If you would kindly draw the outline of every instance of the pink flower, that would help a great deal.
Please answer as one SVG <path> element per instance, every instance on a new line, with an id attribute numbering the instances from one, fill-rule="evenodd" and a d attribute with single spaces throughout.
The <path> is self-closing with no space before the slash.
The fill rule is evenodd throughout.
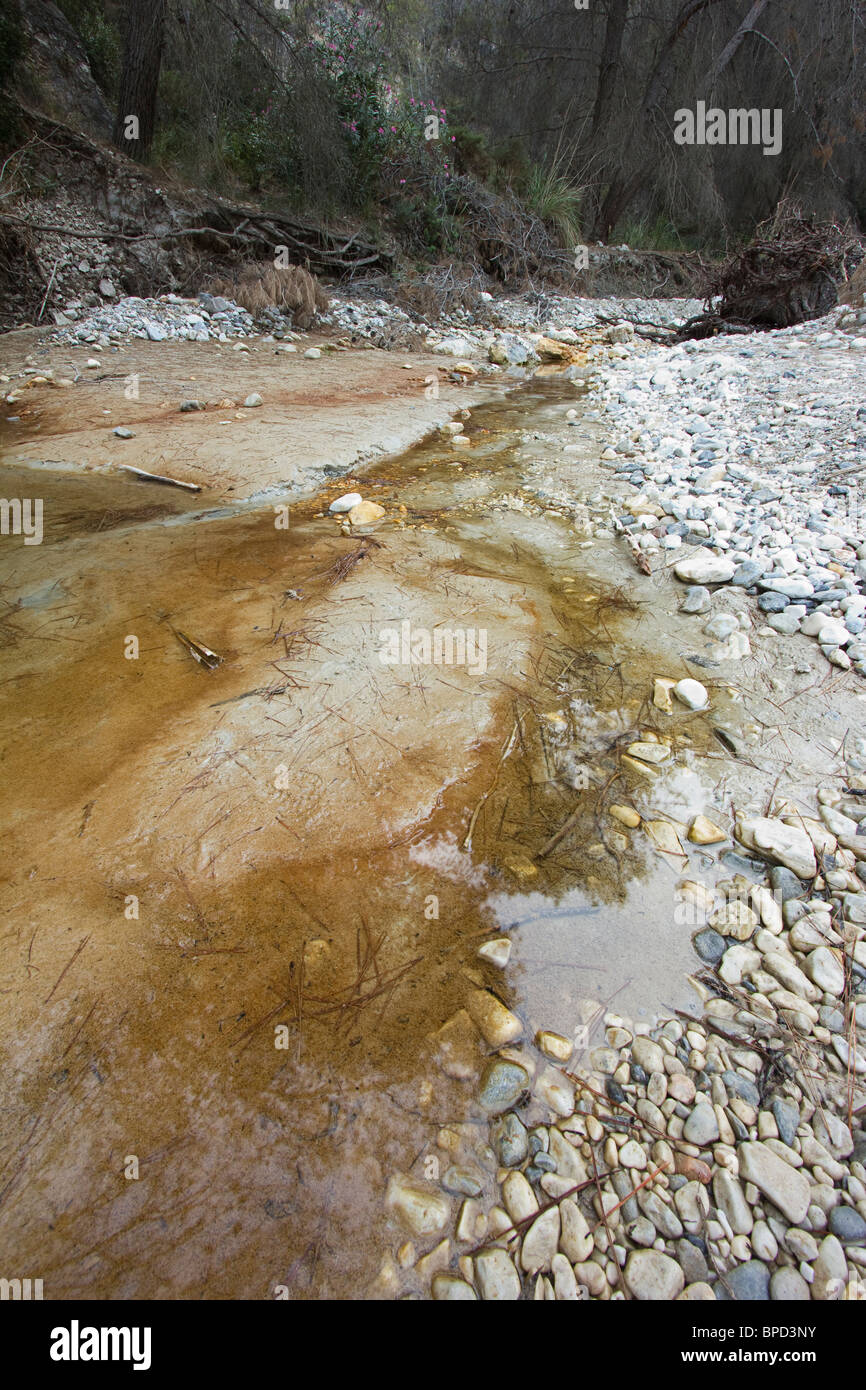
<path id="1" fill-rule="evenodd" d="M 392 125 L 390 128 L 393 133 L 396 133 L 397 127 Z"/>

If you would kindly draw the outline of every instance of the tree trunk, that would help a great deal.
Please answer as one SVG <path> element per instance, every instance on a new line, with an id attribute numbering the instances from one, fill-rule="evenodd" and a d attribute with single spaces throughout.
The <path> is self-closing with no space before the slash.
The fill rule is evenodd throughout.
<path id="1" fill-rule="evenodd" d="M 640 121 L 648 131 L 651 127 L 654 111 L 662 98 L 670 76 L 676 47 L 690 23 L 697 15 L 716 4 L 720 0 L 685 0 L 670 32 L 649 75 L 640 109 Z M 613 228 L 649 180 L 652 173 L 651 161 L 645 157 L 641 167 L 630 171 L 623 167 L 612 180 L 595 222 L 594 237 L 606 241 Z M 706 78 L 714 82 L 733 57 L 753 24 L 769 0 L 755 0 L 748 15 L 709 70 Z"/>
<path id="2" fill-rule="evenodd" d="M 157 94 L 164 37 L 167 0 L 127 0 L 124 27 L 124 48 L 117 113 L 112 137 L 115 145 L 131 157 L 143 163 L 148 157 L 154 136 Z"/>

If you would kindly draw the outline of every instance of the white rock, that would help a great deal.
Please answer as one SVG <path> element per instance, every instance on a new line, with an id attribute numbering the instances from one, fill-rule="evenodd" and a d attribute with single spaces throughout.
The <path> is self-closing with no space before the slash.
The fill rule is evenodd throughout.
<path id="1" fill-rule="evenodd" d="M 579 1297 L 577 1282 L 571 1265 L 564 1255 L 557 1252 L 553 1257 L 551 1263 L 551 1271 L 554 1277 L 555 1294 L 557 1301 L 578 1301 Z"/>
<path id="2" fill-rule="evenodd" d="M 768 1263 L 775 1259 L 778 1252 L 778 1244 L 766 1221 L 760 1220 L 755 1223 L 751 1233 L 751 1240 L 753 1252 L 756 1257 Z"/>
<path id="3" fill-rule="evenodd" d="M 843 966 L 837 957 L 829 948 L 821 946 L 811 952 L 805 962 L 805 972 L 819 989 L 839 998 L 844 993 L 845 977 Z"/>
<path id="4" fill-rule="evenodd" d="M 560 1237 L 560 1213 L 558 1207 L 554 1206 L 543 1212 L 530 1227 L 524 1238 L 520 1258 L 522 1267 L 530 1276 L 540 1271 L 549 1271 Z"/>
<path id="5" fill-rule="evenodd" d="M 390 1179 L 386 1196 L 386 1206 L 401 1218 L 416 1235 L 432 1234 L 442 1230 L 449 1218 L 451 1209 L 450 1203 L 443 1195 L 401 1175 L 396 1175 Z"/>
<path id="6" fill-rule="evenodd" d="M 739 1145 L 737 1150 L 740 1166 L 740 1177 L 747 1182 L 751 1182 L 795 1225 L 800 1225 L 806 1216 L 811 1200 L 810 1184 L 804 1174 L 779 1157 L 763 1142 L 744 1142 Z"/>
<path id="7" fill-rule="evenodd" d="M 699 547 L 687 558 L 678 562 L 673 568 L 677 577 L 684 582 L 700 585 L 729 582 L 736 569 L 735 563 L 723 556 L 719 556 L 704 547 Z"/>
<path id="8" fill-rule="evenodd" d="M 329 513 L 336 514 L 340 514 L 348 512 L 361 503 L 363 499 L 360 494 L 354 492 L 343 495 L 332 501 L 329 507 Z"/>
<path id="9" fill-rule="evenodd" d="M 629 1256 L 623 1273 L 629 1290 L 638 1301 L 671 1301 L 676 1299 L 683 1290 L 685 1280 L 679 1265 L 671 1257 L 653 1249 L 633 1251 Z"/>
<path id="10" fill-rule="evenodd" d="M 691 678 L 686 678 L 677 682 L 673 689 L 673 693 L 680 702 L 693 710 L 698 710 L 706 708 L 709 699 L 707 689 L 698 681 Z"/>
<path id="11" fill-rule="evenodd" d="M 851 1049 L 847 1041 L 839 1035 L 834 1035 L 832 1039 L 833 1048 L 847 1070 L 852 1065 L 855 1073 L 860 1074 L 866 1073 L 866 1058 L 856 1049 Z"/>
<path id="12" fill-rule="evenodd" d="M 724 1168 L 717 1168 L 713 1178 L 713 1194 L 717 1205 L 724 1213 L 733 1232 L 737 1235 L 749 1235 L 753 1228 L 753 1216 L 738 1179 Z"/>
<path id="13" fill-rule="evenodd" d="M 827 1235 L 822 1241 L 813 1267 L 814 1277 L 812 1288 L 812 1297 L 819 1301 L 839 1301 L 843 1296 L 848 1278 L 847 1263 L 844 1250 L 838 1239 L 832 1235 Z"/>
<path id="14" fill-rule="evenodd" d="M 805 830 L 795 826 L 788 826 L 778 819 L 763 817 L 738 819 L 736 828 L 737 838 L 749 848 L 758 849 L 790 869 L 801 878 L 813 878 L 818 871 L 812 842 Z"/>
<path id="15" fill-rule="evenodd" d="M 594 1244 L 588 1223 L 574 1198 L 566 1198 L 560 1204 L 561 1228 L 559 1241 L 561 1250 L 573 1264 L 579 1264 L 588 1259 L 594 1248 Z"/>

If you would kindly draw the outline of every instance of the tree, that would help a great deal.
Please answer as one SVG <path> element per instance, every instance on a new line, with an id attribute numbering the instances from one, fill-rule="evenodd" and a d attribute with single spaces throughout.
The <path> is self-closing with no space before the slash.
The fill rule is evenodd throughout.
<path id="1" fill-rule="evenodd" d="M 117 112 L 113 133 L 113 142 L 132 158 L 144 162 L 148 157 L 154 136 L 158 87 L 165 32 L 167 0 L 126 0 L 123 31 L 124 43 Z"/>

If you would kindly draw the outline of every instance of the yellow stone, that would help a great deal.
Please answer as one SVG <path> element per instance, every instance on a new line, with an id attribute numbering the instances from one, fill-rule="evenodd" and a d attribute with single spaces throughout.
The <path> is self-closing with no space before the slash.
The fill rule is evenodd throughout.
<path id="1" fill-rule="evenodd" d="M 656 774 L 656 769 L 651 765 L 638 759 L 631 757 L 627 754 L 623 754 L 621 760 L 622 766 L 647 777 L 654 777 Z"/>
<path id="2" fill-rule="evenodd" d="M 660 744 L 646 741 L 639 741 L 629 745 L 628 750 L 629 755 L 647 763 L 657 764 L 666 760 L 669 755 L 669 750 Z"/>
<path id="3" fill-rule="evenodd" d="M 630 807 L 618 804 L 612 804 L 609 809 L 609 814 L 624 825 L 630 828 L 635 828 L 639 826 L 641 822 L 641 818 L 638 812 Z"/>
<path id="4" fill-rule="evenodd" d="M 694 818 L 688 833 L 688 840 L 694 844 L 703 845 L 718 843 L 729 838 L 726 832 L 702 815 L 698 815 Z"/>
<path id="5" fill-rule="evenodd" d="M 506 1008 L 493 994 L 486 990 L 476 990 L 471 993 L 466 1004 L 469 1014 L 487 1044 L 493 1048 L 501 1047 L 520 1038 L 523 1033 L 523 1026 L 519 1018 Z"/>
<path id="6" fill-rule="evenodd" d="M 504 858 L 503 862 L 505 868 L 520 880 L 532 879 L 538 875 L 538 867 L 530 859 L 517 855 Z"/>
<path id="7" fill-rule="evenodd" d="M 677 681 L 667 678 L 655 678 L 653 685 L 653 705 L 664 713 L 673 713 L 671 693 Z"/>
<path id="8" fill-rule="evenodd" d="M 567 1062 L 571 1056 L 573 1048 L 572 1041 L 566 1037 L 554 1032 L 540 1029 L 536 1034 L 535 1043 L 544 1054 L 556 1061 Z"/>
<path id="9" fill-rule="evenodd" d="M 385 509 L 378 504 L 365 500 L 353 507 L 348 513 L 348 521 L 352 527 L 372 524 L 385 516 Z"/>

